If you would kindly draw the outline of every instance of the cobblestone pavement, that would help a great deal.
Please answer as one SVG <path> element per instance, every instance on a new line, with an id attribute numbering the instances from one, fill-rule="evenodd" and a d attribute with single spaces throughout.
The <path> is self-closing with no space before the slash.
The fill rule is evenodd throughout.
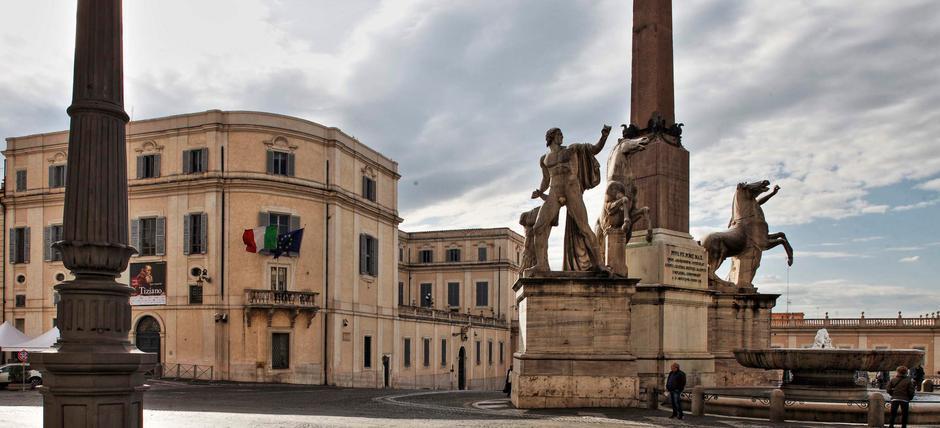
<path id="1" fill-rule="evenodd" d="M 669 412 L 661 410 L 625 409 L 582 409 L 539 411 L 515 410 L 500 392 L 351 389 L 292 385 L 246 384 L 195 385 L 155 380 L 145 399 L 145 427 L 314 427 L 497 427 L 506 426 L 571 428 L 576 427 L 656 427 L 708 426 L 715 427 L 804 427 L 808 424 L 770 424 L 762 421 L 728 418 L 687 416 L 684 421 L 669 419 Z M 0 391 L 0 427 L 41 427 L 41 395 L 36 391 Z"/>

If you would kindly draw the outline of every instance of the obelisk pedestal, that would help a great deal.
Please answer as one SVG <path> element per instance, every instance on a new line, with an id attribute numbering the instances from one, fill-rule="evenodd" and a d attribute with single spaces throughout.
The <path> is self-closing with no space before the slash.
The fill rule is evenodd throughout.
<path id="1" fill-rule="evenodd" d="M 63 215 L 63 240 L 54 244 L 62 253 L 63 263 L 76 277 L 55 286 L 61 297 L 57 310 L 57 320 L 61 335 L 53 350 L 31 355 L 32 364 L 44 371 L 43 400 L 43 426 L 48 427 L 138 427 L 143 425 L 144 371 L 156 363 L 156 355 L 141 352 L 127 341 L 131 325 L 130 286 L 115 282 L 136 250 L 128 245 L 128 203 L 125 128 L 129 118 L 123 108 L 122 13 L 121 0 L 78 0 L 73 99 L 68 111 L 71 118 L 68 153 L 69 164 Z"/>
<path id="2" fill-rule="evenodd" d="M 635 407 L 640 406 L 639 386 L 634 357 L 630 352 L 631 299 L 637 280 L 583 272 L 547 272 L 536 277 L 520 278 L 513 287 L 516 293 L 519 310 L 520 339 L 519 350 L 513 355 L 512 404 L 518 408 Z"/>

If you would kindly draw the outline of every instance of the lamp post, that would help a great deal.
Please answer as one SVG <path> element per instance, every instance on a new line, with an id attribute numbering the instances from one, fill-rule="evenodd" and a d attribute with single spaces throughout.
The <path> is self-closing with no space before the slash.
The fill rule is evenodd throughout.
<path id="1" fill-rule="evenodd" d="M 67 109 L 70 119 L 67 177 L 63 218 L 63 240 L 53 245 L 62 252 L 63 262 L 76 279 L 62 282 L 55 287 L 61 297 L 57 310 L 57 320 L 61 336 L 53 351 L 34 354 L 36 365 L 45 370 L 43 393 L 44 427 L 138 427 L 142 425 L 144 370 L 157 361 L 155 355 L 141 352 L 127 340 L 131 327 L 130 286 L 116 282 L 136 250 L 128 245 L 128 202 L 125 128 L 129 119 L 123 107 L 122 0 L 78 0 L 72 105 Z"/>

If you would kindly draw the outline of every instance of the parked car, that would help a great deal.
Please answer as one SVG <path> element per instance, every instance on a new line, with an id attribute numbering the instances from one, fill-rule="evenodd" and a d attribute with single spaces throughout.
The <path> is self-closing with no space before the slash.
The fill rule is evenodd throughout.
<path id="1" fill-rule="evenodd" d="M 20 372 L 22 365 L 18 363 L 14 363 L 0 366 L 0 389 L 4 389 L 11 383 L 15 382 L 19 383 L 24 382 L 18 376 Z M 42 376 L 40 371 L 31 369 L 29 365 L 27 364 L 25 369 L 28 374 L 26 378 L 26 382 L 32 388 L 42 384 Z"/>

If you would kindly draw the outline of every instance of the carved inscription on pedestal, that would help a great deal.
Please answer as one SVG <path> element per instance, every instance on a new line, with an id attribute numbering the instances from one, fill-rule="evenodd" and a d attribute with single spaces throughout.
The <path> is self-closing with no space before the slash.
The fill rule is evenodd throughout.
<path id="1" fill-rule="evenodd" d="M 667 246 L 667 250 L 664 267 L 665 271 L 665 277 L 669 279 L 673 283 L 679 285 L 694 286 L 698 287 L 707 282 L 707 265 L 704 252 L 691 250 L 686 248 Z"/>

